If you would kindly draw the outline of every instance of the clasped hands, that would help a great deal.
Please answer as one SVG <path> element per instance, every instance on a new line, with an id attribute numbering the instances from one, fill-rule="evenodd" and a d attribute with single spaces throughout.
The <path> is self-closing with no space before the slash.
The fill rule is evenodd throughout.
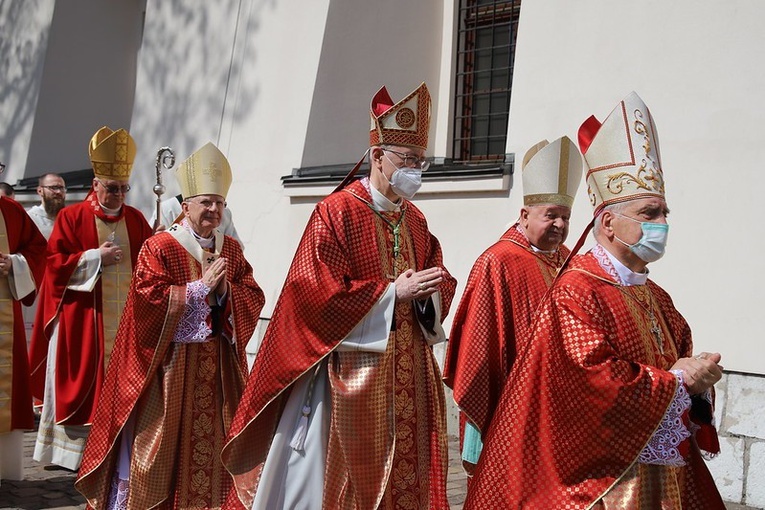
<path id="1" fill-rule="evenodd" d="M 722 378 L 722 366 L 718 364 L 721 360 L 721 355 L 718 353 L 703 352 L 692 357 L 684 358 L 679 359 L 671 368 L 673 370 L 683 370 L 683 381 L 687 387 L 689 394 L 694 395 L 702 393 L 713 386 L 717 382 Z"/>
<path id="2" fill-rule="evenodd" d="M 438 287 L 444 281 L 444 271 L 439 267 L 433 267 L 420 271 L 416 271 L 409 269 L 398 276 L 394 283 L 395 284 L 396 298 L 398 302 L 409 302 L 415 299 L 423 299 L 427 298 L 438 291 Z"/>
<path id="3" fill-rule="evenodd" d="M 217 295 L 221 296 L 225 294 L 226 288 L 227 259 L 220 257 L 207 267 L 202 278 L 202 282 L 208 287 L 214 290 Z"/>

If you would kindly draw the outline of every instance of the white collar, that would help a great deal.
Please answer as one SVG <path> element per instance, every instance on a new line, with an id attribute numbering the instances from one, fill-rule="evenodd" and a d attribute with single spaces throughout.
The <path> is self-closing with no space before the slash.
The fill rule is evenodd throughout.
<path id="1" fill-rule="evenodd" d="M 121 207 L 116 209 L 109 209 L 99 202 L 99 205 L 104 213 L 108 216 L 118 216 L 120 212 Z"/>
<path id="2" fill-rule="evenodd" d="M 398 203 L 395 203 L 390 200 L 373 186 L 370 179 L 369 184 L 369 188 L 373 201 L 374 208 L 378 211 L 383 211 L 394 212 L 400 211 L 402 199 L 399 199 Z"/>
<path id="3" fill-rule="evenodd" d="M 625 286 L 643 285 L 646 283 L 649 273 L 648 269 L 646 268 L 645 272 L 641 273 L 634 272 L 622 263 L 602 245 L 601 246 L 611 262 L 619 277 L 621 284 Z"/>

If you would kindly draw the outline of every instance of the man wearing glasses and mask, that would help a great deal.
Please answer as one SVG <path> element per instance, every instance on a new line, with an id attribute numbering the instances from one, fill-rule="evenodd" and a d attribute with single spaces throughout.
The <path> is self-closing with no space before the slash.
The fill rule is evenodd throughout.
<path id="1" fill-rule="evenodd" d="M 58 215 L 49 241 L 47 263 L 30 351 L 33 396 L 44 401 L 34 456 L 38 462 L 57 464 L 72 470 L 77 470 L 93 416 L 140 247 L 152 232 L 142 212 L 123 203 L 130 188 L 128 182 L 136 149 L 133 139 L 123 128 L 116 131 L 103 127 L 94 134 L 89 145 L 89 155 L 94 171 L 92 189 L 83 202 L 64 208 Z"/>
<path id="2" fill-rule="evenodd" d="M 440 244 L 429 230 L 423 213 L 409 201 L 419 189 L 421 174 L 429 166 L 425 158 L 430 116 L 430 95 L 424 83 L 395 105 L 383 87 L 371 102 L 370 176 L 351 182 L 350 174 L 335 192 L 317 204 L 304 233 L 249 378 L 222 457 L 236 484 L 227 507 L 276 509 L 299 508 L 448 508 L 446 497 L 447 454 L 444 393 L 431 345 L 445 340 L 441 323 L 453 299 L 456 283 L 443 265 Z"/>

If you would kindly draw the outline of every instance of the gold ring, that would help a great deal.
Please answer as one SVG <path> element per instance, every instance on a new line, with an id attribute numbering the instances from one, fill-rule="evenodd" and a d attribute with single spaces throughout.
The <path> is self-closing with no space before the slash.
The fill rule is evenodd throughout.
<path id="1" fill-rule="evenodd" d="M 419 284 L 418 282 L 418 289 L 421 291 L 425 290 L 425 286 L 424 283 L 420 282 Z"/>

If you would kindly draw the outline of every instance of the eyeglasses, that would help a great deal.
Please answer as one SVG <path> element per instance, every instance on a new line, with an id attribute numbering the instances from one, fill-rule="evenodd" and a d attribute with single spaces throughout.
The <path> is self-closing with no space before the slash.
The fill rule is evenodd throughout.
<path id="1" fill-rule="evenodd" d="M 218 209 L 225 209 L 227 206 L 227 202 L 219 200 L 218 201 L 204 200 L 197 201 L 191 200 L 187 200 L 187 202 L 196 204 L 201 206 L 206 209 L 211 209 L 214 205 Z"/>
<path id="2" fill-rule="evenodd" d="M 39 187 L 47 189 L 54 192 L 66 192 L 67 190 L 68 189 L 64 186 L 56 185 L 42 185 Z"/>
<path id="3" fill-rule="evenodd" d="M 119 186 L 115 185 L 106 185 L 102 182 L 97 179 L 95 180 L 105 189 L 108 194 L 116 195 L 120 193 L 125 194 L 129 192 L 131 188 L 130 185 L 123 185 Z"/>
<path id="4" fill-rule="evenodd" d="M 417 168 L 424 172 L 428 169 L 430 165 L 430 161 L 426 158 L 421 158 L 417 156 L 411 154 L 407 154 L 392 150 L 391 149 L 383 148 L 382 150 L 385 152 L 390 152 L 398 156 L 403 162 L 406 167 Z"/>
<path id="5" fill-rule="evenodd" d="M 4 172 L 5 168 L 6 170 L 6 165 L 0 162 L 0 173 Z"/>

